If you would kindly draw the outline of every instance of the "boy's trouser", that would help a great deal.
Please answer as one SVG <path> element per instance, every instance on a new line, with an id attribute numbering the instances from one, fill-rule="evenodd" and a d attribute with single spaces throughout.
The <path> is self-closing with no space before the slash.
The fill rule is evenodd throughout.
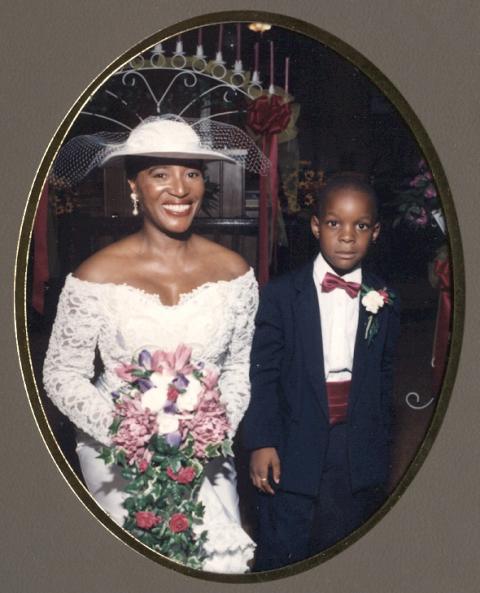
<path id="1" fill-rule="evenodd" d="M 258 513 L 258 524 L 257 551 L 254 570 L 259 571 L 275 569 L 308 558 L 333 545 L 359 527 L 381 505 L 386 496 L 382 487 L 352 493 L 347 453 L 346 424 L 337 424 L 330 429 L 329 443 L 325 460 L 318 496 L 312 497 L 276 489 L 275 496 L 259 493 L 257 497 Z"/>

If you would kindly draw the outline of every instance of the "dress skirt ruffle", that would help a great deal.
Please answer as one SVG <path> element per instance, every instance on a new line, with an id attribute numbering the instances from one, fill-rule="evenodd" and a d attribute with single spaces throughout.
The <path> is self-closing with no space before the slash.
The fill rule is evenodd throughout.
<path id="1" fill-rule="evenodd" d="M 208 556 L 203 565 L 203 571 L 231 574 L 241 574 L 247 572 L 255 550 L 255 543 L 242 528 L 238 508 L 238 496 L 236 488 L 236 473 L 231 459 L 219 458 L 210 462 L 206 468 L 204 481 L 200 489 L 198 498 L 205 506 L 204 523 L 196 528 L 197 533 L 208 530 L 208 538 L 205 546 Z M 122 526 L 127 513 L 122 504 L 127 495 L 123 490 L 127 484 L 115 466 L 107 465 L 98 457 L 101 447 L 96 441 L 84 433 L 79 433 L 76 450 L 85 483 L 89 491 L 105 512 L 118 524 Z"/>

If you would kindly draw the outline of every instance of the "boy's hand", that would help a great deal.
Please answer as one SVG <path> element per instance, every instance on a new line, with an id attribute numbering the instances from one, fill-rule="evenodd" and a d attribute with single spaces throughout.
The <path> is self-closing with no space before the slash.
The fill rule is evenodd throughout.
<path id="1" fill-rule="evenodd" d="M 270 468 L 271 468 L 273 480 L 277 485 L 280 480 L 280 461 L 276 449 L 272 447 L 258 449 L 252 452 L 250 460 L 250 477 L 254 486 L 263 492 L 274 495 L 275 493 L 268 480 Z"/>

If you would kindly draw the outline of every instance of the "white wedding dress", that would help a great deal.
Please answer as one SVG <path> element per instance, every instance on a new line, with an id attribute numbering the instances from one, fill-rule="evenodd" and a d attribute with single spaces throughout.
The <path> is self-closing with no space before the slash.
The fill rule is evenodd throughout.
<path id="1" fill-rule="evenodd" d="M 225 404 L 233 436 L 249 402 L 249 358 L 255 314 L 258 303 L 258 288 L 252 268 L 247 273 L 233 280 L 206 283 L 181 297 L 177 305 L 165 306 L 157 296 L 125 284 L 99 283 L 88 282 L 69 275 L 62 292 L 44 366 L 44 383 L 48 395 L 56 405 L 78 428 L 77 451 L 83 476 L 89 490 L 101 507 L 121 526 L 127 511 L 122 507 L 124 482 L 116 467 L 106 465 L 97 457 L 102 444 L 109 444 L 108 430 L 113 418 L 112 392 L 122 384 L 114 369 L 143 349 L 173 351 L 182 343 L 192 347 L 192 358 L 215 364 L 221 371 L 219 382 L 222 402 Z M 205 505 L 204 528 L 208 530 L 206 549 L 208 557 L 203 566 L 204 571 L 227 573 L 243 573 L 248 569 L 247 562 L 252 558 L 255 545 L 240 524 L 235 471 L 231 462 L 223 458 L 208 465 L 207 476 L 200 489 L 199 498 Z M 97 346 L 105 369 L 95 385 L 90 381 L 94 374 L 94 356 Z"/>

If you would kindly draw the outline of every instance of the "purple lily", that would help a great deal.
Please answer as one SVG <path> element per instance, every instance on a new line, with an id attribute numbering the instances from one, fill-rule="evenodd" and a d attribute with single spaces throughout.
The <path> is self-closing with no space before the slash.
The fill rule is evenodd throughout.
<path id="1" fill-rule="evenodd" d="M 189 382 L 185 375 L 178 373 L 174 379 L 173 379 L 172 383 L 178 391 L 184 391 L 188 386 Z"/>
<path id="2" fill-rule="evenodd" d="M 175 414 L 178 413 L 178 409 L 175 402 L 171 401 L 168 401 L 164 406 L 163 408 L 164 412 L 171 414 Z"/>
<path id="3" fill-rule="evenodd" d="M 151 368 L 151 364 L 152 358 L 150 353 L 146 350 L 142 350 L 139 355 L 138 361 L 141 366 L 146 369 L 150 369 Z"/>
<path id="4" fill-rule="evenodd" d="M 165 437 L 166 442 L 172 447 L 179 447 L 179 446 L 181 442 L 181 435 L 179 431 L 173 431 L 175 432 L 168 433 Z"/>
<path id="5" fill-rule="evenodd" d="M 146 378 L 138 378 L 135 384 L 141 393 L 144 393 L 154 387 L 153 383 L 148 379 Z"/>

